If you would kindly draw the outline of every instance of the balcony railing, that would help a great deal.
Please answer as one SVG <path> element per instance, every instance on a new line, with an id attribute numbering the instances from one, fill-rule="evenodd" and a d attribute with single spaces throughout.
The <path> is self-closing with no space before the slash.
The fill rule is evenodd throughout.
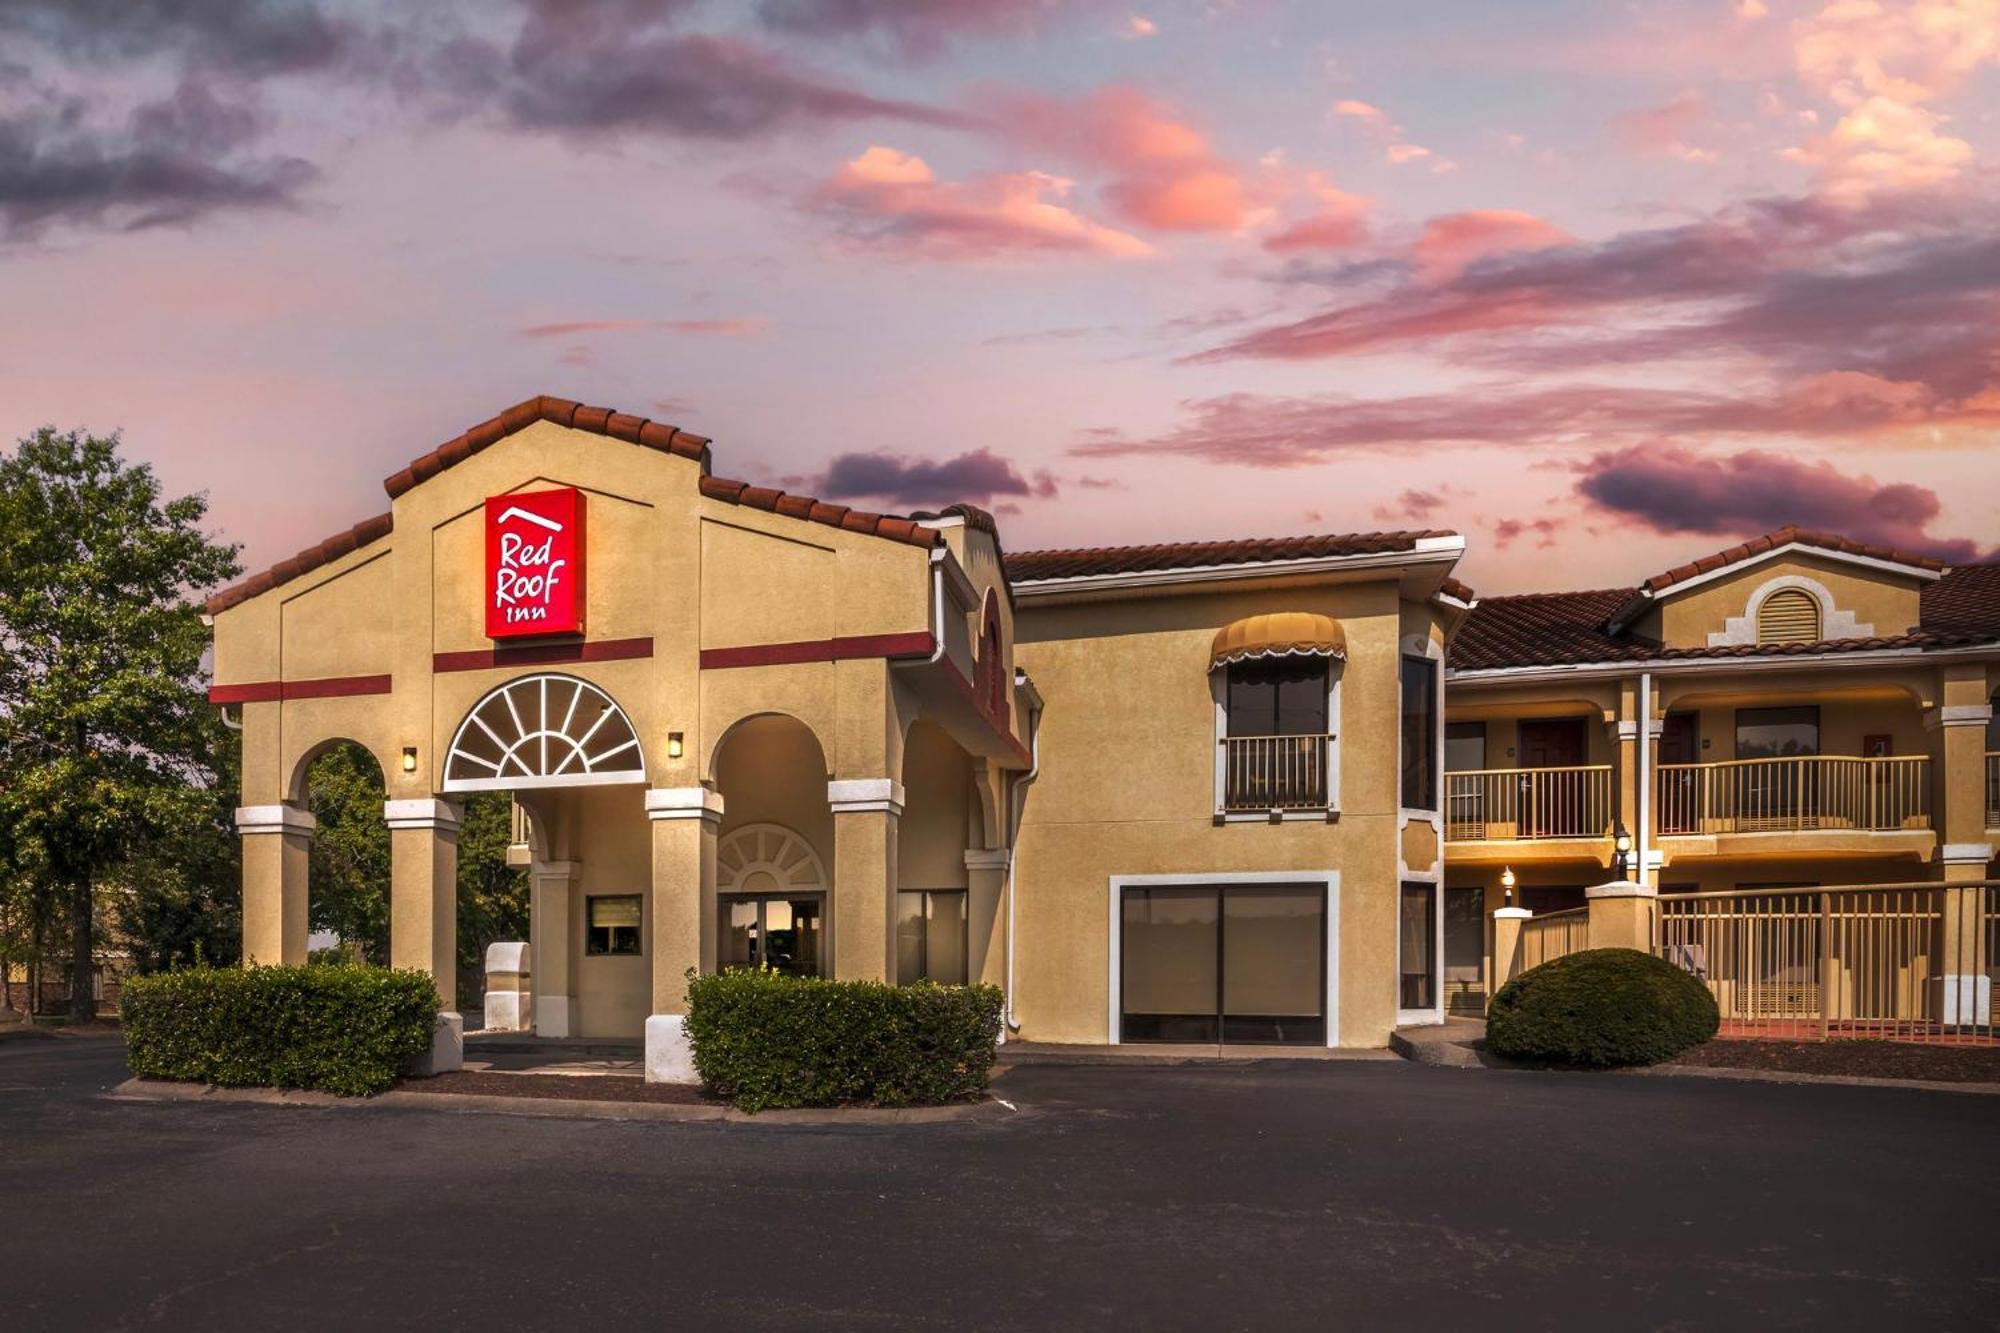
<path id="1" fill-rule="evenodd" d="M 1613 821 L 1611 767 L 1591 766 L 1462 771 L 1446 773 L 1446 841 L 1492 841 L 1496 840 L 1609 837 Z"/>
<path id="2" fill-rule="evenodd" d="M 1222 806 L 1228 812 L 1311 810 L 1329 809 L 1329 761 L 1332 736 L 1309 735 L 1235 736 L 1223 738 Z"/>
<path id="3" fill-rule="evenodd" d="M 1661 764 L 1657 773 L 1658 830 L 1661 835 L 1716 834 L 1826 830 L 1887 831 L 1931 828 L 1929 756 L 1885 757 L 1798 756 L 1698 764 Z"/>
<path id="4" fill-rule="evenodd" d="M 1990 829 L 2000 828 L 2000 753 L 1989 752 L 1985 757 L 1985 826 Z"/>

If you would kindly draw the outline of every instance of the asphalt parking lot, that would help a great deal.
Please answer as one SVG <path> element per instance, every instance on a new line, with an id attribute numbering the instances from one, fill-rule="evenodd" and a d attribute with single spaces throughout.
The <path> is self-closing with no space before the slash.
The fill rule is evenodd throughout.
<path id="1" fill-rule="evenodd" d="M 20 1329 L 417 1327 L 1019 1329 L 1990 1327 L 2000 1323 L 2000 1270 L 1992 1263 L 1994 1218 L 2000 1217 L 2000 1098 L 1915 1090 L 1431 1069 L 1394 1062 L 1275 1063 L 1226 1068 L 1028 1067 L 1004 1075 L 998 1091 L 1022 1109 L 1010 1119 L 921 1126 L 795 1126 L 540 1119 L 408 1109 L 125 1103 L 99 1096 L 126 1076 L 113 1039 L 0 1042 L 0 1191 L 7 1239 L 0 1260 L 0 1323 Z"/>

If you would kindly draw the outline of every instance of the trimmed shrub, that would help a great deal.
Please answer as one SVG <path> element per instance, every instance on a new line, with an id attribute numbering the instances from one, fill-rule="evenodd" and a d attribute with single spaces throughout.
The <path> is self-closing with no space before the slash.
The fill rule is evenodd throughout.
<path id="1" fill-rule="evenodd" d="M 127 980 L 122 1017 L 130 1069 L 140 1076 L 232 1086 L 261 1086 L 318 1090 L 344 1095 L 369 1095 L 388 1089 L 409 1062 L 429 1049 L 440 1005 L 431 976 L 425 972 L 317 962 L 311 965 L 221 969 L 200 967 Z"/>
<path id="2" fill-rule="evenodd" d="M 1487 1047 L 1506 1058 L 1599 1068 L 1654 1064 L 1713 1038 L 1720 1025 L 1717 1004 L 1706 986 L 1691 973 L 1647 953 L 1623 948 L 1584 950 L 1530 969 L 1508 983 L 1494 998 L 1487 1016 Z"/>
<path id="3" fill-rule="evenodd" d="M 799 978 L 768 971 L 741 969 L 689 978 L 687 1028 L 697 1070 L 710 1091 L 747 1111 L 786 1107 L 935 1105 L 978 1098 L 986 1088 L 1001 1024 L 1002 994 L 995 986 L 890 985 L 876 982 Z"/>

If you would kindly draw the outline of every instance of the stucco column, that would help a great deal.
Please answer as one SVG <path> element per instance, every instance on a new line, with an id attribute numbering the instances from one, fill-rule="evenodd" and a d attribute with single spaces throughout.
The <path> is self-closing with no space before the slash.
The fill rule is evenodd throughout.
<path id="1" fill-rule="evenodd" d="M 463 1019 L 456 1009 L 456 853 L 462 814 L 456 804 L 433 798 L 385 801 L 384 817 L 390 831 L 391 853 L 390 920 L 390 961 L 393 966 L 430 972 L 442 1006 L 431 1050 L 411 1071 L 420 1074 L 436 1074 L 461 1067 Z"/>
<path id="2" fill-rule="evenodd" d="M 1521 958 L 1520 940 L 1523 924 L 1534 916 L 1530 910 L 1516 907 L 1503 907 L 1493 912 L 1493 967 L 1489 985 L 1489 997 L 1496 994 L 1519 973 Z"/>
<path id="3" fill-rule="evenodd" d="M 1992 716 L 1983 667 L 1945 670 L 1941 704 L 1926 711 L 1925 724 L 1939 734 L 1936 749 L 1940 877 L 1949 884 L 1982 879 L 1989 874 L 1994 849 L 1985 826 L 1985 735 Z M 1942 896 L 1942 929 L 1933 1010 L 1946 1025 L 1990 1023 L 1992 1010 L 1988 920 L 2000 907 L 1994 890 L 1967 887 L 1946 890 Z"/>
<path id="4" fill-rule="evenodd" d="M 564 1037 L 573 1032 L 572 930 L 571 925 L 573 891 L 582 870 L 579 863 L 572 861 L 533 862 L 530 871 L 530 942 L 534 952 L 533 995 L 533 1026 L 537 1036 Z"/>
<path id="5" fill-rule="evenodd" d="M 828 802 L 835 816 L 835 859 L 833 892 L 835 976 L 841 979 L 891 981 L 895 979 L 895 897 L 897 885 L 896 845 L 899 818 L 904 805 L 904 787 L 890 778 L 833 780 L 828 783 Z"/>
<path id="6" fill-rule="evenodd" d="M 1004 898 L 1011 852 L 1005 848 L 966 850 L 964 861 L 967 872 L 968 953 L 967 976 L 971 982 L 1004 986 L 1006 929 L 1007 925 Z"/>
<path id="7" fill-rule="evenodd" d="M 241 839 L 242 898 L 242 954 L 245 965 L 304 964 L 307 957 L 309 853 L 317 822 L 311 814 L 286 804 L 237 807 L 234 820 Z"/>
<path id="8" fill-rule="evenodd" d="M 715 958 L 715 910 L 717 833 L 724 806 L 722 795 L 699 786 L 648 790 L 645 802 L 651 830 L 652 862 L 651 895 L 651 1012 L 645 1026 L 645 1079 L 650 1082 L 692 1083 L 699 1082 L 685 1028 L 687 971 L 712 972 Z"/>
<path id="9" fill-rule="evenodd" d="M 1626 948 L 1652 952 L 1657 891 L 1650 886 L 1627 881 L 1615 881 L 1586 889 L 1589 948 Z"/>

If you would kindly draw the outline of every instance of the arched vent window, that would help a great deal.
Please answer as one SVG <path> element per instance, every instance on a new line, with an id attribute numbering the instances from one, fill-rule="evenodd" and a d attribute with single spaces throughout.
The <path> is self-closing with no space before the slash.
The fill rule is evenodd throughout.
<path id="1" fill-rule="evenodd" d="M 641 749 L 630 719 L 609 696 L 591 683 L 572 677 L 552 674 L 520 678 L 491 691 L 471 710 L 453 738 L 445 766 L 444 790 L 454 792 L 643 782 L 645 773 Z"/>
<path id="2" fill-rule="evenodd" d="M 719 892 L 779 894 L 826 890 L 828 880 L 822 862 L 809 843 L 792 830 L 776 824 L 765 823 L 742 826 L 722 838 L 717 845 L 717 887 Z"/>
<path id="3" fill-rule="evenodd" d="M 1761 603 L 1757 615 L 1757 640 L 1762 644 L 1802 643 L 1817 642 L 1822 638 L 1821 611 L 1818 601 L 1809 593 L 1794 588 L 1776 591 Z"/>

